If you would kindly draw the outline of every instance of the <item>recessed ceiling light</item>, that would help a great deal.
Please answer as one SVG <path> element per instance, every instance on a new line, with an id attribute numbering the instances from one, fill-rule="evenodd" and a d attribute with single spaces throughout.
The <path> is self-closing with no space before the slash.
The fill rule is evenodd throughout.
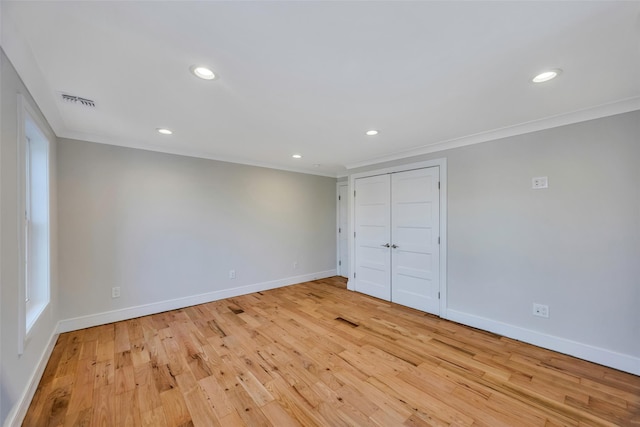
<path id="1" fill-rule="evenodd" d="M 532 80 L 535 83 L 540 83 L 545 82 L 551 80 L 555 78 L 562 73 L 562 69 L 553 69 L 541 73 L 535 76 Z"/>
<path id="2" fill-rule="evenodd" d="M 379 132 L 376 130 L 368 130 L 367 132 L 366 130 L 366 135 L 369 136 L 374 136 L 378 134 Z"/>
<path id="3" fill-rule="evenodd" d="M 199 66 L 193 65 L 195 66 L 190 67 L 191 72 L 196 76 L 202 79 L 208 80 L 212 80 L 216 77 L 215 73 L 210 69 L 204 66 Z"/>
<path id="4" fill-rule="evenodd" d="M 299 154 L 294 154 L 293 153 L 292 158 L 297 159 L 301 159 L 303 156 Z"/>
<path id="5" fill-rule="evenodd" d="M 174 132 L 169 129 L 163 128 L 159 128 L 158 127 L 157 132 L 164 135 L 169 135 L 174 134 L 172 133 Z"/>

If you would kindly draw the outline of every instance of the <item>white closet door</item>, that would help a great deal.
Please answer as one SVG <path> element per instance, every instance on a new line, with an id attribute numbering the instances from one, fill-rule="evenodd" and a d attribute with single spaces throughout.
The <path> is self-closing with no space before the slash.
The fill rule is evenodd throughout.
<path id="1" fill-rule="evenodd" d="M 391 182 L 391 221 L 392 227 L 391 274 L 392 291 L 391 300 L 396 303 L 439 315 L 439 190 L 438 186 L 439 176 L 439 167 L 427 168 L 392 174 Z"/>
<path id="2" fill-rule="evenodd" d="M 354 240 L 356 254 L 355 289 L 360 292 L 389 301 L 391 297 L 390 247 L 390 241 L 390 175 L 381 175 L 355 179 L 355 229 L 356 235 Z"/>

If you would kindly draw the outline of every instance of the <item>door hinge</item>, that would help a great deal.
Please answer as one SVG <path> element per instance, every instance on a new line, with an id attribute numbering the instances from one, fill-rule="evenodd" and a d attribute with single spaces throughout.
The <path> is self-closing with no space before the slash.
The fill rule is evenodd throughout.
<path id="1" fill-rule="evenodd" d="M 438 244 L 440 244 L 440 237 L 438 237 Z"/>
<path id="2" fill-rule="evenodd" d="M 356 196 L 356 192 L 354 189 L 354 199 Z"/>
<path id="3" fill-rule="evenodd" d="M 354 232 L 354 238 L 356 238 L 356 232 Z"/>
<path id="4" fill-rule="evenodd" d="M 354 272 L 354 280 L 356 277 L 356 272 Z"/>
<path id="5" fill-rule="evenodd" d="M 339 266 L 341 266 L 341 259 L 339 262 Z"/>
<path id="6" fill-rule="evenodd" d="M 440 292 L 438 292 L 438 299 L 440 299 Z"/>
<path id="7" fill-rule="evenodd" d="M 440 187 L 441 185 L 439 181 L 438 184 L 438 189 L 442 188 Z"/>
<path id="8" fill-rule="evenodd" d="M 341 196 L 339 194 L 338 200 L 340 201 L 341 200 Z"/>
<path id="9" fill-rule="evenodd" d="M 339 233 L 341 233 L 341 228 L 339 228 Z"/>

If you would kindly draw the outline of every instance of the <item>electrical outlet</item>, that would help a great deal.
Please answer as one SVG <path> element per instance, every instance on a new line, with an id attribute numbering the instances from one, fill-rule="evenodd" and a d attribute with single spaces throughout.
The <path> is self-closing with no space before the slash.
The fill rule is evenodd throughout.
<path id="1" fill-rule="evenodd" d="M 548 177 L 544 176 L 546 177 L 536 177 L 532 178 L 532 188 L 535 189 L 543 189 L 548 188 Z"/>
<path id="2" fill-rule="evenodd" d="M 236 272 L 233 268 L 232 270 L 229 270 L 229 279 L 235 279 L 236 277 Z"/>
<path id="3" fill-rule="evenodd" d="M 549 318 L 549 307 L 550 306 L 541 304 L 533 303 L 533 315 L 545 318 Z"/>
<path id="4" fill-rule="evenodd" d="M 120 287 L 112 287 L 112 298 L 119 298 L 120 296 Z"/>

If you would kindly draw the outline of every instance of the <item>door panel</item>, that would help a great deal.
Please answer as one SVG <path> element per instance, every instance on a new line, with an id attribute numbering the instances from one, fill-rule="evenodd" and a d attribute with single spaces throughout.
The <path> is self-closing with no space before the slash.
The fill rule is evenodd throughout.
<path id="1" fill-rule="evenodd" d="M 393 208 L 393 215 L 402 220 L 401 229 L 431 229 L 424 226 L 433 222 L 433 204 L 428 201 L 420 200 L 410 202 L 395 202 Z M 416 192 L 423 189 L 417 188 Z"/>
<path id="2" fill-rule="evenodd" d="M 355 289 L 359 292 L 390 301 L 391 296 L 390 249 L 383 245 L 390 243 L 390 180 L 388 175 L 355 179 L 355 185 L 356 195 L 354 199 L 355 207 L 355 248 L 356 264 Z"/>
<path id="3" fill-rule="evenodd" d="M 438 243 L 439 231 L 439 167 L 422 169 L 398 173 L 391 175 L 391 226 L 392 244 L 398 246 L 391 249 L 391 301 L 434 314 L 439 314 L 439 247 Z"/>

